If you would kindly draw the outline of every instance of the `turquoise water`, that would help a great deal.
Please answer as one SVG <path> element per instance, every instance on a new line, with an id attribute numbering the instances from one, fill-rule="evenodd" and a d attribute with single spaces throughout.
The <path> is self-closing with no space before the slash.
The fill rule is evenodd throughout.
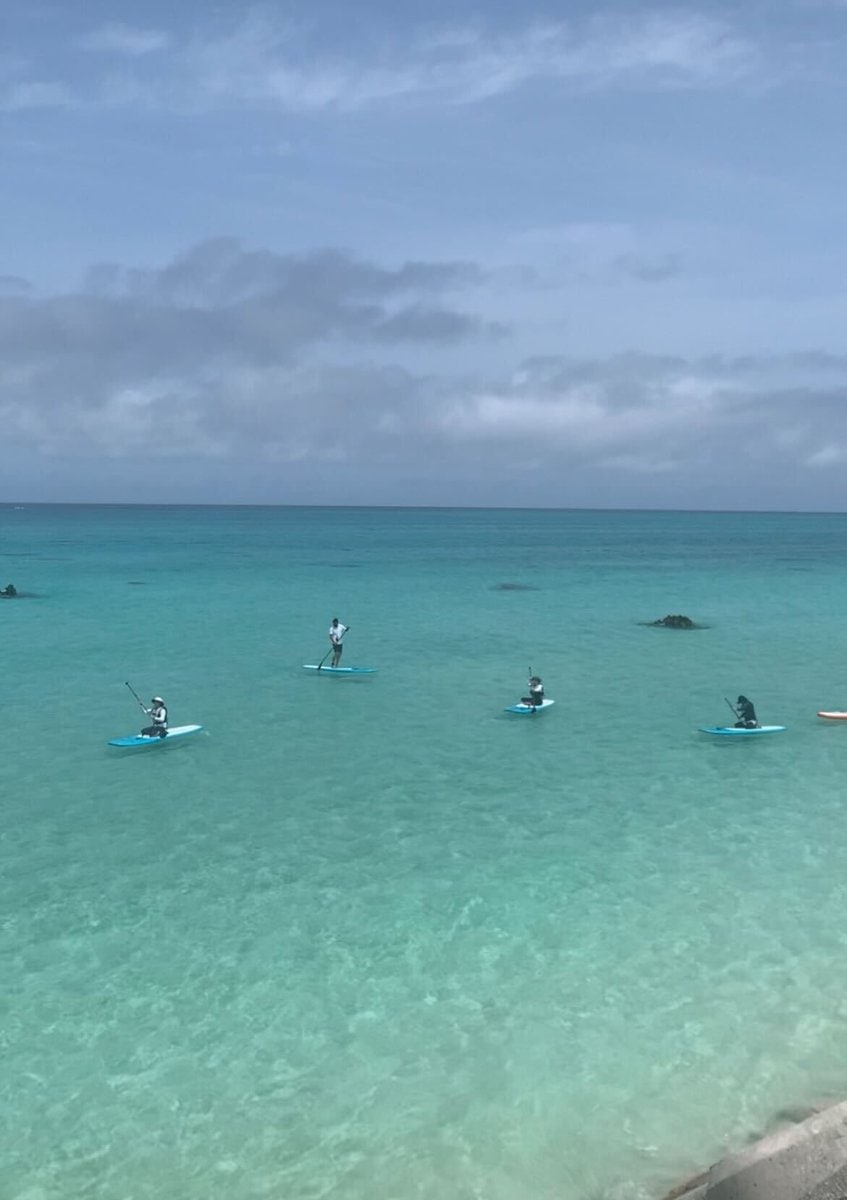
<path id="1" fill-rule="evenodd" d="M 38 595 L 0 603 L 4 696 L 0 847 L 0 1194 L 13 1200 L 254 1200 L 413 1200 L 630 1200 L 652 1196 L 767 1126 L 779 1109 L 842 1093 L 847 1072 L 847 822 L 843 819 L 847 729 L 816 720 L 817 707 L 847 707 L 842 645 L 847 596 L 847 516 L 410 510 L 41 508 L 0 507 L 0 581 Z M 173 724 L 203 722 L 209 735 L 141 754 L 108 750 L 105 741 L 141 725 L 127 680 L 144 696 L 165 695 Z M 723 696 L 751 695 L 763 722 L 788 725 L 785 735 L 728 744 L 696 730 L 729 717 Z M 299 669 L 323 656 L 331 616 L 350 624 L 343 662 L 380 668 L 359 679 L 320 678 Z M 556 707 L 539 719 L 510 718 L 500 711 L 523 693 L 528 665 L 541 674 Z M 711 628 L 681 633 L 638 623 L 683 611 Z"/>

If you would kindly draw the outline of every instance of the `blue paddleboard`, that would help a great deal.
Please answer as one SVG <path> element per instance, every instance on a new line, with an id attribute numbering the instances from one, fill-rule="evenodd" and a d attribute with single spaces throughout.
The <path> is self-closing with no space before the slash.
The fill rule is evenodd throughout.
<path id="1" fill-rule="evenodd" d="M 317 664 L 304 664 L 303 669 L 318 671 L 322 674 L 364 674 L 375 673 L 378 669 L 369 667 L 352 667 L 344 666 L 337 667 L 327 666 L 320 666 Z"/>
<path id="2" fill-rule="evenodd" d="M 738 736 L 745 737 L 758 736 L 785 731 L 786 727 L 782 726 L 766 726 L 751 728 L 721 727 L 701 727 L 700 731 L 711 735 L 722 736 Z"/>
<path id="3" fill-rule="evenodd" d="M 521 703 L 509 706 L 503 710 L 506 712 L 525 715 L 534 715 L 539 714 L 545 711 L 556 702 L 551 699 L 545 698 L 540 705 L 528 705 Z"/>
<path id="4" fill-rule="evenodd" d="M 135 748 L 165 745 L 184 737 L 203 731 L 203 725 L 194 725 L 171 727 L 164 738 L 157 736 L 146 736 L 139 734 L 109 740 L 109 745 L 123 748 Z"/>

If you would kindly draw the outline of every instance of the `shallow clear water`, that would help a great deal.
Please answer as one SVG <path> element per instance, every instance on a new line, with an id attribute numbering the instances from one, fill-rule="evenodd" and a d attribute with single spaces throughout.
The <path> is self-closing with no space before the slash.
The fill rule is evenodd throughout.
<path id="1" fill-rule="evenodd" d="M 0 602 L 5 738 L 0 773 L 0 1040 L 0 1194 L 13 1200 L 120 1200 L 343 1196 L 346 1200 L 628 1200 L 652 1195 L 764 1128 L 780 1108 L 842 1093 L 847 1067 L 847 828 L 843 816 L 847 729 L 816 720 L 818 707 L 847 707 L 841 648 L 847 599 L 847 516 L 410 510 L 40 508 L 0 508 L 0 581 L 38 595 Z M 203 722 L 209 735 L 140 754 L 108 750 L 106 739 L 138 729 L 143 718 L 125 684 L 167 697 L 172 723 Z M 789 726 L 785 735 L 739 742 L 700 735 L 696 726 L 724 722 L 739 690 L 754 698 L 761 720 Z M 331 616 L 350 624 L 343 662 L 380 668 L 375 676 L 334 680 L 299 669 L 323 656 Z M 501 711 L 522 694 L 530 665 L 557 704 L 540 718 L 511 718 Z M 711 627 L 684 633 L 638 623 L 682 611 Z"/>

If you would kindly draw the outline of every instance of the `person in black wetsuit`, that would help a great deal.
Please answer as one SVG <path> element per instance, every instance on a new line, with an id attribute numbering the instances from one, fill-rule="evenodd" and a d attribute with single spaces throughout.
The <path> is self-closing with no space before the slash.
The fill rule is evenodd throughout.
<path id="1" fill-rule="evenodd" d="M 747 697 L 740 695 L 737 700 L 735 708 L 736 714 L 739 718 L 735 724 L 735 728 L 758 728 L 759 724 L 753 704 Z"/>

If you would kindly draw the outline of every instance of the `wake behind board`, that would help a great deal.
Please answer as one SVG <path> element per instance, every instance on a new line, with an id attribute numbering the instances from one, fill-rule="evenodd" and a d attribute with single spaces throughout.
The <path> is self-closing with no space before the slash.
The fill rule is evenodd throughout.
<path id="1" fill-rule="evenodd" d="M 302 669 L 318 671 L 322 674 L 363 674 L 376 673 L 377 668 L 365 667 L 341 666 L 342 667 L 322 666 L 315 664 L 304 664 Z"/>
<path id="2" fill-rule="evenodd" d="M 817 712 L 817 717 L 829 720 L 847 720 L 847 711 L 837 710 L 825 710 Z"/>
<path id="3" fill-rule="evenodd" d="M 166 745 L 174 741 L 202 731 L 204 726 L 195 724 L 190 725 L 171 727 L 164 738 L 157 736 L 131 735 L 110 740 L 108 745 L 123 748 L 135 748 Z"/>
<path id="4" fill-rule="evenodd" d="M 766 726 L 751 728 L 721 727 L 701 727 L 700 731 L 711 735 L 722 736 L 731 736 L 752 737 L 781 732 L 787 728 L 783 726 Z"/>
<path id="5" fill-rule="evenodd" d="M 509 706 L 504 709 L 505 712 L 526 715 L 535 715 L 545 711 L 555 703 L 555 700 L 545 698 L 540 705 L 529 705 L 521 703 Z"/>

